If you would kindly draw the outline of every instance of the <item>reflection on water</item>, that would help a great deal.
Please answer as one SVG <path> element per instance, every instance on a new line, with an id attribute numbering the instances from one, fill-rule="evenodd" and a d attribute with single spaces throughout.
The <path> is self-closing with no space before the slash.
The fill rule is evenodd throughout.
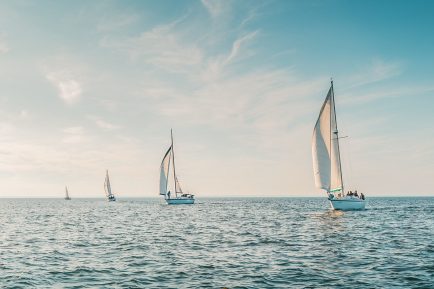
<path id="1" fill-rule="evenodd" d="M 338 288 L 432 288 L 433 280 L 434 249 L 432 241 L 434 237 L 434 198 L 411 198 L 369 199 L 370 210 L 355 212 L 332 211 L 324 198 L 253 198 L 249 199 L 199 199 L 195 206 L 168 206 L 158 199 L 132 199 L 111 203 L 99 200 L 0 200 L 0 288 L 59 287 L 108 288 L 112 287 L 131 288 L 223 288 Z"/>

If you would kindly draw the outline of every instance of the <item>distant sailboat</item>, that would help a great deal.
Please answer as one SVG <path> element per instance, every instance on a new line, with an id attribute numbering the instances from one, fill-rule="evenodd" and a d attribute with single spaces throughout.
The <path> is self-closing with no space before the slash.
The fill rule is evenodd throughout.
<path id="1" fill-rule="evenodd" d="M 350 196 L 345 195 L 342 172 L 341 161 L 339 147 L 339 141 L 336 117 L 335 103 L 334 99 L 333 80 L 331 86 L 322 107 L 314 129 L 312 140 L 312 147 L 313 163 L 315 182 L 317 187 L 326 190 L 328 195 L 328 199 L 333 209 L 338 210 L 361 210 L 365 209 L 365 201 L 364 197 Z"/>
<path id="2" fill-rule="evenodd" d="M 111 190 L 111 186 L 109 177 L 108 170 L 106 170 L 106 176 L 104 184 L 104 187 L 108 201 L 116 201 L 116 199 L 114 195 Z"/>
<path id="3" fill-rule="evenodd" d="M 176 175 L 175 166 L 175 162 L 173 144 L 173 140 L 172 129 L 171 132 L 171 145 L 164 156 L 161 164 L 160 171 L 160 195 L 164 195 L 166 200 L 167 204 L 194 204 L 195 198 L 194 200 L 194 195 L 185 193 L 183 193 Z M 174 199 L 171 195 L 171 192 L 167 190 L 168 186 L 169 179 L 170 165 L 172 161 L 174 181 L 175 195 Z"/>
<path id="4" fill-rule="evenodd" d="M 70 198 L 67 186 L 65 186 L 65 198 L 63 199 L 67 200 L 71 200 L 71 198 Z"/>

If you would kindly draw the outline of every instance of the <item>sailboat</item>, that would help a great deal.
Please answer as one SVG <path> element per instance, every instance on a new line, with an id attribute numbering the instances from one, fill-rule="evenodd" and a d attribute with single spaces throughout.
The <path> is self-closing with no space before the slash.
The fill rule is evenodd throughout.
<path id="1" fill-rule="evenodd" d="M 67 200 L 71 200 L 71 198 L 70 198 L 67 186 L 65 186 L 65 198 L 63 199 Z"/>
<path id="2" fill-rule="evenodd" d="M 109 202 L 112 201 L 116 201 L 116 199 L 114 195 L 111 190 L 111 186 L 109 177 L 108 170 L 106 170 L 106 176 L 104 184 L 104 188 Z"/>
<path id="3" fill-rule="evenodd" d="M 366 202 L 363 195 L 360 197 L 352 195 L 345 195 L 339 145 L 339 141 L 336 117 L 336 113 L 334 96 L 333 81 L 331 81 L 331 86 L 322 107 L 313 132 L 312 143 L 312 150 L 314 174 L 316 187 L 322 189 L 326 190 L 332 209 L 337 210 L 364 210 Z"/>
<path id="4" fill-rule="evenodd" d="M 195 198 L 194 200 L 194 195 L 188 193 L 184 193 L 182 190 L 177 177 L 175 167 L 175 162 L 173 140 L 173 135 L 171 129 L 171 145 L 165 154 L 161 163 L 160 170 L 160 195 L 164 195 L 167 204 L 175 205 L 176 204 L 194 204 Z M 172 196 L 170 190 L 168 191 L 169 176 L 171 161 L 172 163 L 175 192 L 175 197 Z"/>

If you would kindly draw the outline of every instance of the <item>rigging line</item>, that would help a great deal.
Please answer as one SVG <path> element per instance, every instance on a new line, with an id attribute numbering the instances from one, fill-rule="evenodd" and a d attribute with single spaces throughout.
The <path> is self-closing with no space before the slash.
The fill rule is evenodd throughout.
<path id="1" fill-rule="evenodd" d="M 175 193 L 176 198 L 177 196 L 177 185 L 176 176 L 175 163 L 174 148 L 173 141 L 173 137 L 172 128 L 171 130 L 171 141 L 172 153 L 172 157 L 173 171 L 174 177 Z"/>
<path id="2" fill-rule="evenodd" d="M 337 139 L 336 138 L 337 148 L 337 154 L 339 163 L 339 167 L 341 184 L 341 191 L 344 192 L 343 174 L 342 170 L 341 161 L 340 151 L 339 144 L 338 130 L 336 112 L 335 101 L 334 97 L 334 93 L 333 80 L 331 82 L 332 97 L 333 103 L 334 121 L 334 122 L 336 129 L 336 134 L 335 132 Z"/>

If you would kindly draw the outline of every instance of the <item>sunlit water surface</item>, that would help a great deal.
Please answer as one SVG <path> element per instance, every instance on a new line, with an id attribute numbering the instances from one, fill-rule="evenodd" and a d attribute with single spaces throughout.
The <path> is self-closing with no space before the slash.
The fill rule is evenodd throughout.
<path id="1" fill-rule="evenodd" d="M 323 198 L 251 198 L 247 199 L 198 199 L 195 205 L 168 206 L 158 199 L 121 199 L 115 203 L 94 199 L 74 199 L 70 201 L 47 199 L 0 199 L 0 288 L 253 288 L 434 288 L 434 198 L 370 198 L 368 210 L 359 212 L 332 212 Z"/>

